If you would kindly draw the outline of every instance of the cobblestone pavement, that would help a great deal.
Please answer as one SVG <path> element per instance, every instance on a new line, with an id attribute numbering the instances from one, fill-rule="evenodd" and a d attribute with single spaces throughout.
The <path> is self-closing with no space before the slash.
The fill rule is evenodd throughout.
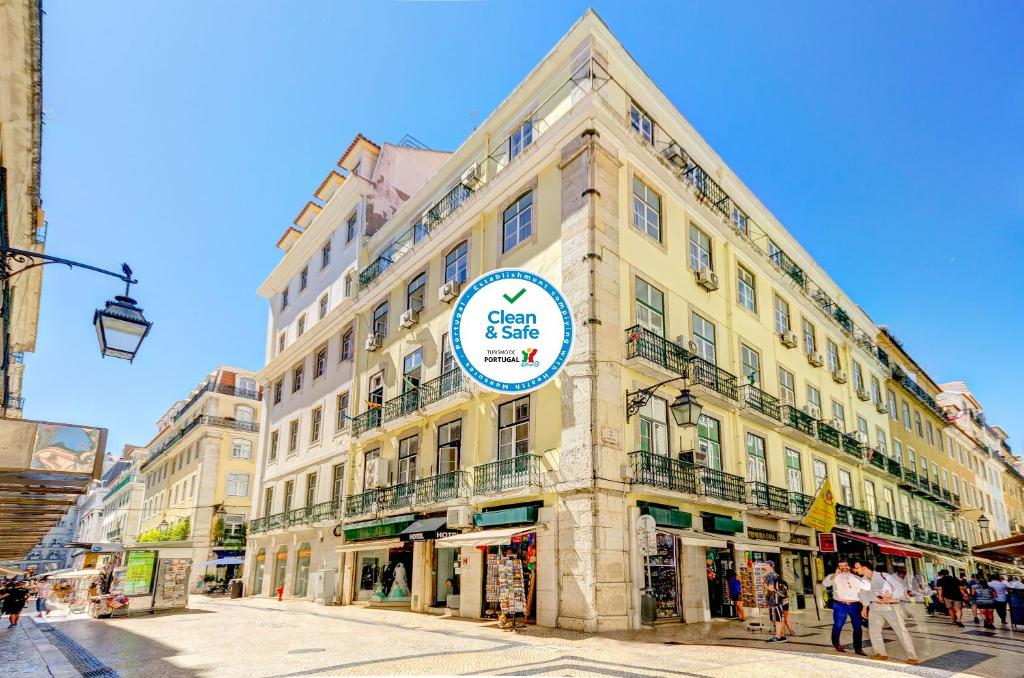
<path id="1" fill-rule="evenodd" d="M 912 631 L 922 664 L 908 667 L 901 649 L 889 633 L 886 638 L 891 661 L 881 662 L 833 652 L 829 644 L 827 610 L 818 621 L 813 611 L 793 615 L 798 633 L 787 644 L 766 646 L 767 634 L 751 632 L 737 622 L 662 626 L 655 630 L 593 635 L 532 627 L 515 634 L 497 629 L 493 623 L 429 616 L 394 610 L 316 606 L 308 602 L 259 599 L 212 599 L 194 596 L 188 612 L 110 620 L 50 617 L 63 639 L 62 650 L 81 669 L 74 656 L 75 647 L 106 668 L 106 676 L 272 676 L 276 678 L 329 675 L 463 674 L 657 677 L 697 677 L 754 676 L 758 678 L 851 675 L 871 677 L 905 674 L 931 678 L 974 675 L 996 678 L 1024 677 L 1024 632 L 985 631 L 970 624 L 961 630 L 938 618 L 920 617 Z M 89 675 L 98 675 L 96 664 L 86 664 Z"/>

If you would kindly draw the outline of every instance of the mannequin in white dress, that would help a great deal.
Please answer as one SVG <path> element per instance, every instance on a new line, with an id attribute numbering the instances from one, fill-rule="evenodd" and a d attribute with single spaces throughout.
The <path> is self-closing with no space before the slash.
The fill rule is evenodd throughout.
<path id="1" fill-rule="evenodd" d="M 406 571 L 403 563 L 396 563 L 394 571 L 394 582 L 387 598 L 391 600 L 410 597 L 410 592 L 407 579 Z"/>

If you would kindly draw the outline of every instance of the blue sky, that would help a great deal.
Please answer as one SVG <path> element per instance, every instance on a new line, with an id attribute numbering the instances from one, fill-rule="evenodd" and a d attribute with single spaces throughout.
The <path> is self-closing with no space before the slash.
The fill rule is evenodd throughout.
<path id="1" fill-rule="evenodd" d="M 115 269 L 128 260 L 142 283 L 133 292 L 155 327 L 135 363 L 100 358 L 91 324 L 92 310 L 119 290 L 115 280 L 52 266 L 45 271 L 38 352 L 26 358 L 26 416 L 109 427 L 108 450 L 149 441 L 159 416 L 218 363 L 261 367 L 267 307 L 254 290 L 280 258 L 275 242 L 358 131 L 380 142 L 411 134 L 434 148 L 454 149 L 548 51 L 588 5 L 571 2 L 398 3 L 268 2 L 89 3 L 49 0 L 45 4 L 43 194 L 51 253 Z M 1024 255 L 1024 74 L 1024 3 L 789 3 L 784 9 L 759 3 L 595 3 L 595 7 L 633 56 L 733 169 L 875 321 L 887 324 L 936 380 L 965 379 L 1019 450 L 1024 442 L 1024 402 L 1018 346 L 1024 285 L 1016 266 Z"/>

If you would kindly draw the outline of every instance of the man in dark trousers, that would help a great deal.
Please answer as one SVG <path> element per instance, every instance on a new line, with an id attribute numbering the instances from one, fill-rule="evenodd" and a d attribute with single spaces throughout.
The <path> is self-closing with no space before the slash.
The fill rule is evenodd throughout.
<path id="1" fill-rule="evenodd" d="M 17 627 L 21 613 L 26 603 L 29 593 L 29 589 L 26 582 L 22 581 L 16 581 L 8 584 L 0 594 L 2 601 L 3 611 L 9 615 L 9 624 L 8 628 L 13 628 Z"/>
<path id="2" fill-rule="evenodd" d="M 942 569 L 939 573 L 939 578 L 936 583 L 939 600 L 944 604 L 952 622 L 959 627 L 963 628 L 962 616 L 965 597 L 961 581 L 950 575 L 948 570 Z"/>
<path id="3" fill-rule="evenodd" d="M 826 576 L 821 584 L 826 587 L 832 586 L 833 592 L 833 627 L 831 637 L 832 643 L 837 652 L 845 653 L 845 648 L 840 642 L 840 635 L 848 618 L 853 626 L 853 642 L 856 655 L 867 656 L 863 649 L 862 606 L 859 593 L 870 589 L 870 582 L 862 579 L 851 572 L 851 567 L 848 562 L 840 560 L 835 572 Z"/>

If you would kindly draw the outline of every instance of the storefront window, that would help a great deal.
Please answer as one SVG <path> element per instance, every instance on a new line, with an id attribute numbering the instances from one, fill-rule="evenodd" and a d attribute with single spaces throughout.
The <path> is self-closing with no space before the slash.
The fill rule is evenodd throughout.
<path id="1" fill-rule="evenodd" d="M 413 543 L 407 542 L 390 549 L 380 549 L 360 551 L 357 562 L 357 571 L 358 581 L 357 600 L 401 602 L 410 600 L 410 587 L 413 557 Z"/>
<path id="2" fill-rule="evenodd" d="M 266 549 L 259 549 L 255 558 L 253 589 L 252 593 L 255 595 L 261 595 L 263 588 L 263 584 L 265 569 L 266 553 Z"/>
<path id="3" fill-rule="evenodd" d="M 274 589 L 284 585 L 286 577 L 286 571 L 288 556 L 288 550 L 286 546 L 281 546 L 276 553 L 275 564 L 275 571 L 273 585 Z"/>
<path id="4" fill-rule="evenodd" d="M 656 619 L 681 618 L 681 602 L 679 582 L 679 565 L 677 555 L 677 545 L 675 536 L 667 533 L 657 532 L 656 537 L 657 550 L 655 554 L 645 557 L 645 590 L 655 598 Z"/>
<path id="5" fill-rule="evenodd" d="M 311 550 L 309 542 L 300 545 L 297 555 L 295 570 L 295 580 L 293 588 L 293 595 L 297 597 L 305 597 L 307 594 L 311 555 Z"/>

